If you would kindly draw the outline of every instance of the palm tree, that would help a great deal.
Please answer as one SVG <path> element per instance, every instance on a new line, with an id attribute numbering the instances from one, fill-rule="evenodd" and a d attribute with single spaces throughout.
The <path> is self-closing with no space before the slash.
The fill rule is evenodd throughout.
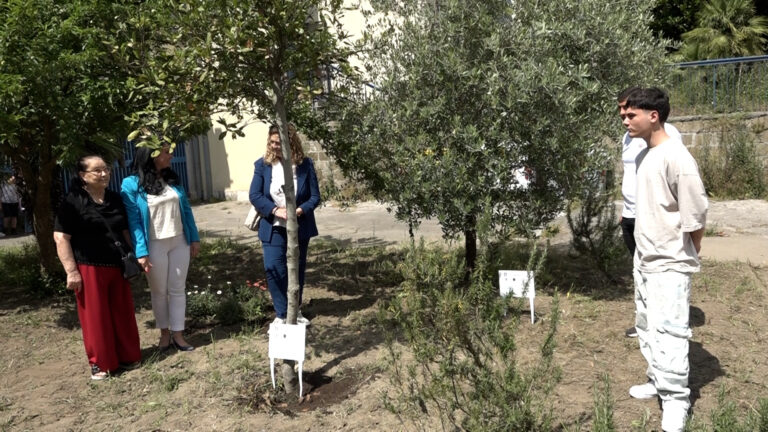
<path id="1" fill-rule="evenodd" d="M 680 57 L 686 60 L 697 60 L 730 57 L 738 57 L 763 54 L 768 36 L 768 17 L 755 15 L 755 7 L 752 0 L 709 0 L 704 2 L 698 14 L 698 27 L 682 35 L 683 44 L 680 51 Z"/>

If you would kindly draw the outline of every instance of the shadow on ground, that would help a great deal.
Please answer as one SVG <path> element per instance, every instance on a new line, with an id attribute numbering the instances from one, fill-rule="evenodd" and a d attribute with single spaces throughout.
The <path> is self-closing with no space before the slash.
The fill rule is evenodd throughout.
<path id="1" fill-rule="evenodd" d="M 700 390 L 719 377 L 724 376 L 725 374 L 717 357 L 716 357 L 706 350 L 700 342 L 691 341 L 689 344 L 689 362 L 690 366 L 689 387 L 691 391 L 690 400 L 693 407 L 697 401 L 700 397 Z"/>

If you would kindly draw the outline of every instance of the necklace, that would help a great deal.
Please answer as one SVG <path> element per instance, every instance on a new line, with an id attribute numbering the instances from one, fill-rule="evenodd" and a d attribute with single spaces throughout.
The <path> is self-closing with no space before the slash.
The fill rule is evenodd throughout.
<path id="1" fill-rule="evenodd" d="M 99 204 L 103 204 L 104 202 L 104 195 L 106 194 L 102 190 L 100 194 L 97 194 L 93 192 L 86 187 L 83 187 L 95 203 Z M 101 196 L 96 196 L 99 195 Z"/>

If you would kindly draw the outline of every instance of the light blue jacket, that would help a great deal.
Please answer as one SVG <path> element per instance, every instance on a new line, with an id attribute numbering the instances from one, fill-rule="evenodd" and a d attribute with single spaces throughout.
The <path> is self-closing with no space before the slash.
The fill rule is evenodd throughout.
<path id="1" fill-rule="evenodd" d="M 120 194 L 126 210 L 131 237 L 134 245 L 136 258 L 148 256 L 150 217 L 146 191 L 139 185 L 138 176 L 132 175 L 125 178 L 122 182 Z M 199 235 L 194 219 L 190 204 L 181 186 L 169 185 L 178 193 L 181 210 L 181 217 L 184 233 L 187 243 L 200 242 Z"/>

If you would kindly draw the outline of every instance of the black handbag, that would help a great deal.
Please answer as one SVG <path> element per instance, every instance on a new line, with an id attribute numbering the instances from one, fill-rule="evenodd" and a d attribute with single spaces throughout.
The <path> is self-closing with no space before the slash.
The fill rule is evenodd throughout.
<path id="1" fill-rule="evenodd" d="M 144 272 L 143 268 L 138 261 L 133 252 L 129 251 L 121 257 L 121 262 L 122 266 L 123 276 L 129 283 L 134 284 L 138 282 Z M 116 242 L 116 245 L 120 243 L 121 242 Z"/>
<path id="2" fill-rule="evenodd" d="M 140 264 L 132 251 L 126 251 L 123 246 L 123 243 L 119 241 L 104 217 L 99 212 L 94 209 L 94 212 L 100 217 L 107 229 L 114 243 L 121 255 L 121 263 L 122 275 L 129 283 L 134 284 L 139 282 L 144 271 L 143 267 Z"/>

